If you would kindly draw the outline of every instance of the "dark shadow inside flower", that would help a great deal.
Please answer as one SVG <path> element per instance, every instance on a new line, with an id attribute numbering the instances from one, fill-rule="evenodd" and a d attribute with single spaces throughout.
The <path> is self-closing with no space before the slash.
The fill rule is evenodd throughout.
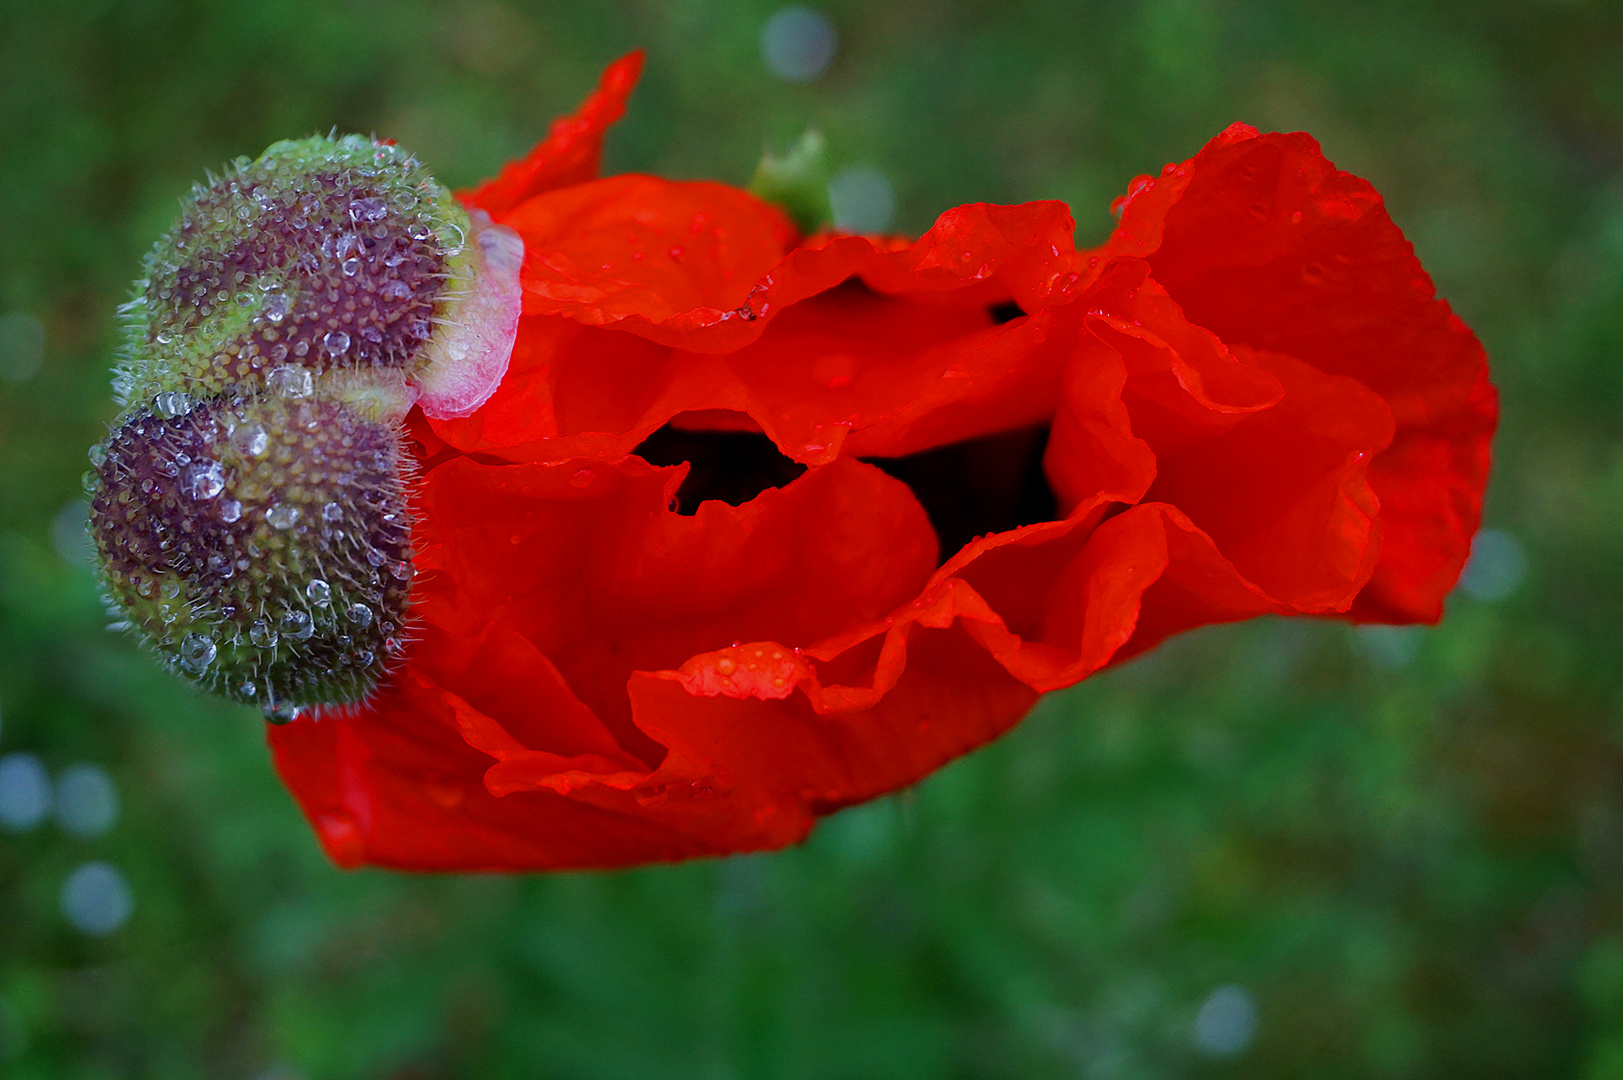
<path id="1" fill-rule="evenodd" d="M 1049 425 L 1039 425 L 959 442 L 902 457 L 864 459 L 907 485 L 923 507 L 940 543 L 938 563 L 944 563 L 974 537 L 1055 519 L 1058 502 L 1043 470 L 1043 459 L 1049 436 Z"/>
<path id="2" fill-rule="evenodd" d="M 757 431 L 733 430 L 692 430 L 676 426 L 675 421 L 660 428 L 636 447 L 634 453 L 656 467 L 690 463 L 690 471 L 676 493 L 674 511 L 683 515 L 693 515 L 704 500 L 719 500 L 734 506 L 742 505 L 766 490 L 787 485 L 806 471 L 806 466 L 783 455 L 769 437 Z"/>
<path id="3" fill-rule="evenodd" d="M 1026 313 L 1014 300 L 1010 300 L 989 305 L 987 310 L 994 325 L 1002 325 L 1024 316 Z"/>

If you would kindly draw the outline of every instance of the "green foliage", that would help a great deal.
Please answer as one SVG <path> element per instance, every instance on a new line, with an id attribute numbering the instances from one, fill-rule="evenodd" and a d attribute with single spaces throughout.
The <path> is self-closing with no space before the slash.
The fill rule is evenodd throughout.
<path id="1" fill-rule="evenodd" d="M 1623 1076 L 1623 372 L 1618 359 L 1623 288 L 1623 20 L 1612 2 L 1199 0 L 829 3 L 842 45 L 830 71 L 804 86 L 775 82 L 760 60 L 757 37 L 774 4 L 700 2 L 593 6 L 493 1 L 0 3 L 0 587 L 0 754 L 35 753 L 52 774 L 85 760 L 111 771 L 123 808 L 112 831 L 0 830 L 0 1075 L 28 1078 L 850 1078 Z M 648 76 L 609 145 L 608 168 L 747 182 L 763 146 L 785 146 L 810 126 L 825 133 L 831 166 L 877 165 L 894 183 L 904 230 L 961 201 L 1068 200 L 1087 244 L 1107 233 L 1109 199 L 1236 120 L 1315 133 L 1337 164 L 1373 179 L 1445 293 L 1488 344 L 1506 407 L 1488 519 L 1509 541 L 1436 629 L 1356 631 L 1334 623 L 1263 622 L 1202 632 L 1045 702 L 1020 730 L 900 796 L 835 816 L 797 851 L 622 873 L 520 878 L 417 878 L 331 868 L 269 768 L 257 712 L 203 698 L 107 633 L 79 527 L 84 452 L 115 415 L 106 384 L 129 280 L 194 178 L 281 139 L 336 128 L 398 138 L 452 187 L 472 183 L 535 141 L 620 51 L 649 48 Z M 60 890 L 87 861 L 111 863 L 130 884 L 134 914 L 108 936 L 81 934 L 63 916 Z M 1201 1006 L 1224 985 L 1241 985 L 1256 1003 L 1256 1040 L 1231 1058 L 1203 1053 L 1195 1037 Z"/>

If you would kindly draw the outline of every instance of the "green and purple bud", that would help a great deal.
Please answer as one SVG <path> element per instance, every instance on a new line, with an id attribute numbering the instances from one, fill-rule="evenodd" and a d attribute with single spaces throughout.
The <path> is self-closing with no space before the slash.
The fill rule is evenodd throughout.
<path id="1" fill-rule="evenodd" d="M 468 415 L 493 394 L 507 367 L 519 316 L 522 243 L 514 233 L 466 211 L 404 151 L 363 137 L 285 141 L 194 190 L 174 228 L 155 246 L 129 305 L 127 354 L 114 384 L 123 411 L 106 441 L 91 450 L 92 529 L 110 602 L 171 667 L 212 691 L 259 704 L 275 719 L 301 706 L 359 702 L 376 686 L 405 639 L 412 577 L 411 522 L 401 422 L 414 403 L 436 417 Z"/>

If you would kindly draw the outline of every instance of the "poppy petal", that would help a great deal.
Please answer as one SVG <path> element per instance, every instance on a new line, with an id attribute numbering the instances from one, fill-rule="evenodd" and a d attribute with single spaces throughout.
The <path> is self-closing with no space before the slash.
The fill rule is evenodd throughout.
<path id="1" fill-rule="evenodd" d="M 1203 149 L 1196 157 L 1136 186 L 1104 254 L 1141 256 L 1191 321 L 1216 333 L 1223 341 L 1295 357 L 1327 373 L 1355 377 L 1387 401 L 1397 425 L 1394 440 L 1370 466 L 1370 481 L 1382 505 L 1382 553 L 1374 574 L 1353 608 L 1355 618 L 1394 621 L 1435 621 L 1463 563 L 1479 520 L 1497 408 L 1482 346 L 1442 299 L 1369 183 L 1334 168 L 1307 134 L 1264 135 L 1238 124 Z"/>
<path id="2" fill-rule="evenodd" d="M 543 191 L 585 182 L 598 176 L 604 134 L 624 113 L 626 103 L 640 76 L 644 61 L 643 50 L 636 50 L 610 64 L 601 76 L 598 88 L 590 94 L 575 113 L 554 121 L 547 137 L 534 147 L 528 155 L 507 164 L 496 177 L 473 189 L 456 193 L 464 203 L 484 210 L 498 220 L 519 203 Z"/>

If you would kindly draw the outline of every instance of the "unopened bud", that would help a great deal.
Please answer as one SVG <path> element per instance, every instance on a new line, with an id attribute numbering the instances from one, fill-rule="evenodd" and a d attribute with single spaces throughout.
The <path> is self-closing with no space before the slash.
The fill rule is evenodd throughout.
<path id="1" fill-rule="evenodd" d="M 91 458 L 92 527 L 110 600 L 171 666 L 208 689 L 263 706 L 275 718 L 298 706 L 356 702 L 374 689 L 403 638 L 413 570 L 400 421 L 415 402 L 434 416 L 467 415 L 491 395 L 504 374 L 517 326 L 522 245 L 516 234 L 464 209 L 407 154 L 391 145 L 353 136 L 283 142 L 194 190 L 174 228 L 155 247 L 129 306 L 127 357 L 114 383 L 125 412 Z"/>

